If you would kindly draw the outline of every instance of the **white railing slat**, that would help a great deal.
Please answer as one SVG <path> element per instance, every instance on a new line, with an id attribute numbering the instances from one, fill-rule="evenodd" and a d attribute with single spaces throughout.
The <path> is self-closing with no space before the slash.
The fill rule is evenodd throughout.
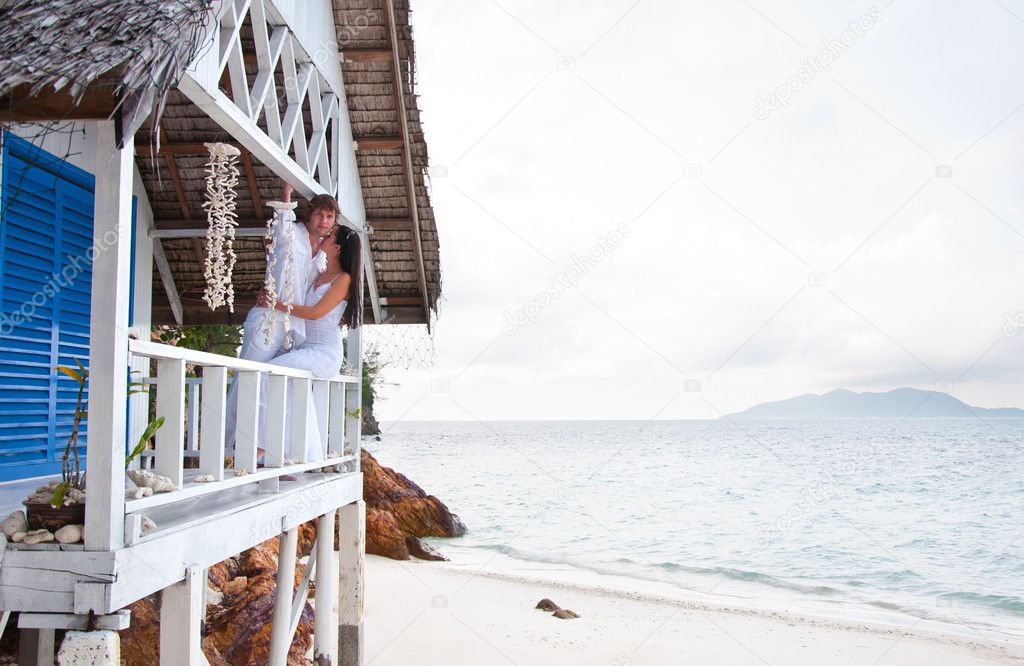
<path id="1" fill-rule="evenodd" d="M 259 404 L 261 385 L 260 373 L 253 371 L 243 371 L 238 374 L 236 381 L 238 382 L 235 437 L 234 470 L 242 470 L 251 473 L 257 469 L 257 437 L 259 422 Z"/>
<path id="2" fill-rule="evenodd" d="M 202 474 L 212 475 L 217 482 L 224 479 L 225 423 L 227 376 L 227 369 L 223 367 L 209 366 L 203 369 L 201 420 L 201 432 L 199 466 Z"/>
<path id="3" fill-rule="evenodd" d="M 330 405 L 328 415 L 328 453 L 344 454 L 345 436 L 345 393 L 343 384 L 334 383 L 330 384 Z"/>
<path id="4" fill-rule="evenodd" d="M 288 407 L 286 396 L 288 379 L 283 376 L 269 376 L 267 390 L 267 400 L 268 404 L 265 427 L 265 446 L 264 463 L 266 467 L 283 467 L 284 454 L 286 414 Z"/>
<path id="5" fill-rule="evenodd" d="M 181 359 L 160 359 L 157 363 L 157 382 L 156 415 L 165 419 L 164 425 L 156 433 L 156 443 L 154 473 L 168 477 L 179 489 L 183 483 L 184 431 L 185 361 Z"/>
<path id="6" fill-rule="evenodd" d="M 187 382 L 187 418 L 186 441 L 185 446 L 188 451 L 198 451 L 199 429 L 199 417 L 200 383 Z"/>
<path id="7" fill-rule="evenodd" d="M 326 458 L 328 453 L 328 419 L 330 388 L 330 383 L 325 380 L 315 380 L 313 383 L 313 404 L 317 418 L 317 432 L 321 446 L 322 457 Z"/>
<path id="8" fill-rule="evenodd" d="M 307 451 L 307 444 L 309 436 L 307 413 L 310 408 L 311 386 L 311 379 L 292 379 L 290 389 L 291 393 L 290 446 L 289 457 L 300 463 L 308 462 Z"/>

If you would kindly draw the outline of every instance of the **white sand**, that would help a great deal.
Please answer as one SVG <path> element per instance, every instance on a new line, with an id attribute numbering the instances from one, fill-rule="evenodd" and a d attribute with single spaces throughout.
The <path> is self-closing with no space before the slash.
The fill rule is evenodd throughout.
<path id="1" fill-rule="evenodd" d="M 368 555 L 366 566 L 366 664 L 401 664 L 588 664 L 632 666 L 643 664 L 921 664 L 1024 664 L 1024 646 L 1001 644 L 949 635 L 836 621 L 793 614 L 734 609 L 569 585 L 557 585 L 489 573 L 474 574 L 442 563 L 398 562 Z M 533 607 L 544 596 L 581 614 L 581 619 L 560 620 Z"/>

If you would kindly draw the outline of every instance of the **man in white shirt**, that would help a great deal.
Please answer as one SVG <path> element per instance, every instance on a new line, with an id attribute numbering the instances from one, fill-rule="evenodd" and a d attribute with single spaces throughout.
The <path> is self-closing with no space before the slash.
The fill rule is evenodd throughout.
<path id="1" fill-rule="evenodd" d="M 272 244 L 267 256 L 270 275 L 279 298 L 284 301 L 289 295 L 286 291 L 290 285 L 291 302 L 301 305 L 310 286 L 325 266 L 326 258 L 319 248 L 322 239 L 335 231 L 340 209 L 334 197 L 324 194 L 315 196 L 310 200 L 311 210 L 309 220 L 299 225 L 294 212 L 296 204 L 291 201 L 292 187 L 285 183 L 282 200 L 266 202 L 276 219 L 272 227 Z M 300 317 L 290 317 L 286 331 L 284 314 L 273 309 L 256 306 L 249 311 L 243 326 L 243 341 L 239 357 L 248 360 L 266 362 L 305 340 L 305 323 Z M 225 417 L 227 446 L 233 446 L 237 416 L 237 381 L 229 393 Z M 261 394 L 261 402 L 266 400 L 266 396 Z"/>
<path id="2" fill-rule="evenodd" d="M 316 195 L 310 202 L 312 208 L 309 219 L 304 225 L 297 225 L 294 211 L 296 204 L 291 201 L 292 186 L 285 184 L 283 202 L 271 201 L 266 204 L 274 210 L 275 222 L 273 226 L 273 249 L 268 255 L 268 262 L 277 295 L 280 300 L 287 300 L 286 286 L 290 283 L 291 301 L 301 305 L 309 287 L 323 269 L 326 260 L 319 248 L 321 239 L 333 232 L 339 212 L 337 201 L 329 195 Z M 244 325 L 243 342 L 239 356 L 244 359 L 265 362 L 285 351 L 286 343 L 288 348 L 301 344 L 305 337 L 304 320 L 297 317 L 288 317 L 290 331 L 285 329 L 285 316 L 271 308 L 253 307 L 247 315 Z"/>

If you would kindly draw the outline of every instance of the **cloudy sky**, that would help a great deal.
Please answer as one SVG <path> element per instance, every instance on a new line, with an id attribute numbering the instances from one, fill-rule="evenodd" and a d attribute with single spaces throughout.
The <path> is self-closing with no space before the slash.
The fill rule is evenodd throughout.
<path id="1" fill-rule="evenodd" d="M 1024 405 L 1024 289 L 1024 86 L 1024 0 L 844 2 L 605 0 L 599 3 L 573 0 L 417 0 L 413 2 L 421 101 L 431 157 L 433 202 L 440 232 L 444 296 L 434 338 L 436 360 L 430 368 L 389 368 L 378 412 L 382 419 L 585 419 L 712 418 L 762 401 L 833 389 L 882 390 L 905 386 L 944 390 L 979 406 Z"/>

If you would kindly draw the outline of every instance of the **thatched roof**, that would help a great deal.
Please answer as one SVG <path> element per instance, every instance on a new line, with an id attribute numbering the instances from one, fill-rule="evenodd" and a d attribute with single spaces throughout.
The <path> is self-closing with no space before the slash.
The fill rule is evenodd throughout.
<path id="1" fill-rule="evenodd" d="M 387 0 L 333 0 L 338 45 L 344 54 L 343 69 L 345 88 L 352 130 L 355 137 L 399 137 L 402 133 L 393 67 L 388 52 L 392 50 Z M 359 149 L 357 157 L 368 224 L 375 227 L 371 242 L 381 292 L 414 299 L 420 296 L 417 260 L 412 245 L 415 241 L 406 182 L 405 154 L 403 148 L 395 146 L 387 148 Z M 415 89 L 415 57 L 408 0 L 392 0 L 403 95 L 422 253 L 429 309 L 435 312 L 441 291 L 438 235 L 425 178 L 428 156 Z M 409 221 L 405 229 L 398 220 Z"/>
<path id="2" fill-rule="evenodd" d="M 11 59 L 0 65 L 0 101 L 21 103 L 19 119 L 47 120 L 108 117 L 120 100 L 116 91 L 159 102 L 164 94 L 160 86 L 177 73 L 190 56 L 196 30 L 208 16 L 205 0 L 78 2 L 39 3 L 33 0 L 14 0 L 0 14 L 15 22 L 0 23 L 0 56 L 11 52 Z M 333 0 L 340 49 L 368 49 L 378 53 L 371 62 L 344 62 L 343 71 L 349 111 L 355 138 L 407 136 L 416 206 L 409 207 L 405 148 L 386 142 L 371 145 L 364 140 L 356 156 L 368 224 L 376 228 L 369 242 L 378 294 L 386 302 L 385 313 L 394 323 L 425 323 L 436 310 L 441 284 L 437 233 L 424 176 L 428 158 L 413 87 L 415 70 L 407 0 L 394 1 L 403 101 L 396 97 L 391 63 L 378 56 L 392 52 L 387 0 Z M 205 181 L 203 141 L 232 141 L 232 137 L 180 92 L 169 90 L 159 122 L 161 153 L 152 155 L 155 124 L 152 115 L 136 125 L 137 162 L 159 230 L 204 227 L 202 203 Z M 238 238 L 235 243 L 237 261 L 234 272 L 235 314 L 222 309 L 212 313 L 202 301 L 204 245 L 202 238 L 164 239 L 161 244 L 184 308 L 186 323 L 240 323 L 263 285 L 265 254 L 261 238 Z M 281 182 L 274 173 L 243 150 L 242 175 L 237 210 L 241 227 L 262 226 L 269 214 L 263 203 L 279 197 Z M 153 323 L 174 321 L 161 277 L 154 266 L 153 291 Z M 130 26 L 131 17 L 157 28 L 156 34 L 144 34 Z M 253 40 L 251 27 L 242 27 L 243 50 L 248 52 Z M 364 322 L 375 322 L 367 290 Z M 278 72 L 279 105 L 284 106 L 285 87 Z M 405 103 L 405 127 L 398 121 L 401 102 Z M 258 64 L 247 59 L 250 81 Z M 176 34 L 159 21 L 174 21 Z M 47 43 L 47 28 L 60 27 Z M 26 43 L 22 33 L 43 41 Z M 418 219 L 418 234 L 413 230 L 412 219 Z M 307 137 L 313 131 L 306 115 Z M 135 15 L 145 7 L 151 14 Z M 17 52 L 32 54 L 18 59 Z"/>
<path id="3" fill-rule="evenodd" d="M 124 134 L 130 136 L 154 107 L 158 118 L 164 96 L 195 54 L 210 18 L 207 0 L 167 0 L 147 3 L 136 0 L 106 0 L 98 2 L 11 0 L 0 4 L 0 112 L 18 110 L 22 120 L 34 112 L 40 120 L 68 119 L 82 116 L 69 111 L 74 108 L 108 116 L 121 108 Z"/>

